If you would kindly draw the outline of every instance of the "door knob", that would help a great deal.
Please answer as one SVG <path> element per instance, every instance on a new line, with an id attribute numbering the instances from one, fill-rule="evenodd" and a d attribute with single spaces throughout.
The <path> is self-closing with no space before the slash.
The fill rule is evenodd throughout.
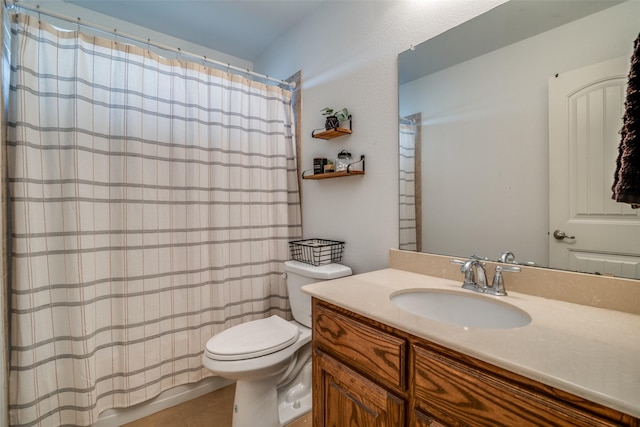
<path id="1" fill-rule="evenodd" d="M 569 239 L 575 239 L 575 236 L 572 236 L 566 235 L 564 231 L 559 230 L 555 230 L 553 233 L 553 237 L 558 240 Z"/>

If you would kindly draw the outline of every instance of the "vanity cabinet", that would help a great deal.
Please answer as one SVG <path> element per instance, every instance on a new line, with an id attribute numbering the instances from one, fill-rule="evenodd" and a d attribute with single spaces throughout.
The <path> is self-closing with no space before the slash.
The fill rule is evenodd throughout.
<path id="1" fill-rule="evenodd" d="M 413 427 L 474 426 L 640 426 L 638 419 L 497 367 L 349 311 L 314 298 L 313 303 L 313 365 L 314 369 L 313 400 L 313 425 L 317 427 L 368 426 L 409 426 Z"/>

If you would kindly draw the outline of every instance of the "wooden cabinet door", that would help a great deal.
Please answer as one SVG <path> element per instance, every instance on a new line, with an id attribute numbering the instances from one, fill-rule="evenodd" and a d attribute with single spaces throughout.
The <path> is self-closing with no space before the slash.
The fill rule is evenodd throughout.
<path id="1" fill-rule="evenodd" d="M 315 427 L 390 427 L 403 426 L 405 421 L 405 402 L 401 399 L 331 357 L 319 350 L 315 350 L 313 361 L 314 366 L 313 415 Z"/>

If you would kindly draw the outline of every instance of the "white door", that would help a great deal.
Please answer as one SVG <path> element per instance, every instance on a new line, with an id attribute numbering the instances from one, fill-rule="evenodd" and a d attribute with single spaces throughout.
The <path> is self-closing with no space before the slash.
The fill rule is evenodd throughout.
<path id="1" fill-rule="evenodd" d="M 549 128 L 550 228 L 549 233 L 550 267 L 625 277 L 640 278 L 640 209 L 632 210 L 629 205 L 612 201 L 611 195 L 623 115 L 627 76 L 630 68 L 630 56 L 606 61 L 549 78 Z"/>

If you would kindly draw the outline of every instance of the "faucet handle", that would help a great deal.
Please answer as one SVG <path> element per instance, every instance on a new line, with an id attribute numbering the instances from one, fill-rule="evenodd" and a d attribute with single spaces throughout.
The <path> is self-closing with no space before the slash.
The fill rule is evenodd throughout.
<path id="1" fill-rule="evenodd" d="M 504 280 L 502 276 L 502 272 L 519 272 L 521 271 L 520 267 L 510 266 L 502 266 L 498 265 L 495 270 L 495 274 L 493 280 L 491 288 L 489 288 L 491 294 L 499 296 L 506 296 L 507 294 L 506 290 L 504 286 Z"/>
<path id="2" fill-rule="evenodd" d="M 513 272 L 520 272 L 521 270 L 521 268 L 516 266 L 505 266 L 497 265 L 496 267 L 496 271 Z"/>

